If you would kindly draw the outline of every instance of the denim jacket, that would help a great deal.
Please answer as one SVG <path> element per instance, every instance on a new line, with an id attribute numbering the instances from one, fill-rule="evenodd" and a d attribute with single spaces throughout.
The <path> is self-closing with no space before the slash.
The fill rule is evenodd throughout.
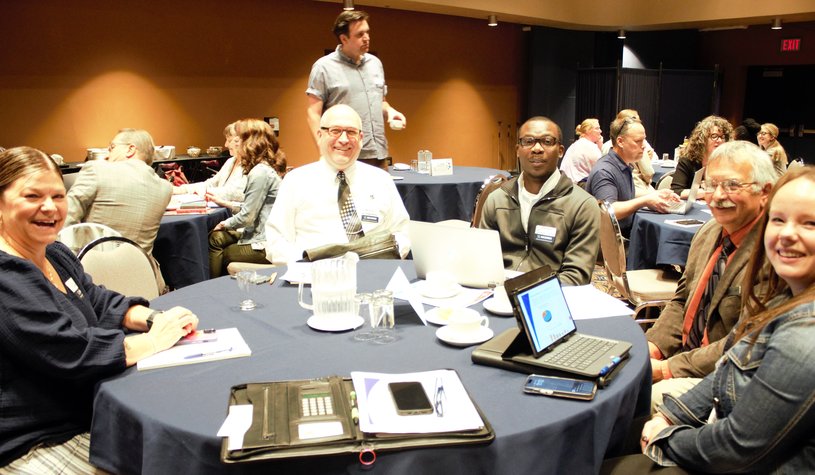
<path id="1" fill-rule="evenodd" d="M 646 455 L 662 466 L 678 465 L 688 470 L 710 472 L 815 473 L 815 301 L 801 304 L 776 318 L 762 330 L 754 345 L 750 345 L 753 336 L 743 338 L 727 351 L 717 364 L 717 369 L 690 391 L 677 398 L 668 396 L 658 410 L 674 424 L 662 430 L 647 446 Z"/>

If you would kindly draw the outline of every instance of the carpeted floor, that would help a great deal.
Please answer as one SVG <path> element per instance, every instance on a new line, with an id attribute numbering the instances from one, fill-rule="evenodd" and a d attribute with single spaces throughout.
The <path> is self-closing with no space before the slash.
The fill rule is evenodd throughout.
<path id="1" fill-rule="evenodd" d="M 606 272 L 603 266 L 598 264 L 594 268 L 591 283 L 598 289 L 614 297 L 625 301 L 617 290 L 608 280 Z"/>

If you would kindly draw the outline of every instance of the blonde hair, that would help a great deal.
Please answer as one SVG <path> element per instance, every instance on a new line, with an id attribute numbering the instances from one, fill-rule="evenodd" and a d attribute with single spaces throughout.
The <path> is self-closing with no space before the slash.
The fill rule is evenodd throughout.
<path id="1" fill-rule="evenodd" d="M 775 124 L 769 123 L 764 123 L 763 125 L 762 123 L 760 130 L 769 133 L 773 139 L 777 138 L 779 133 L 779 129 L 778 128 Z"/>
<path id="2" fill-rule="evenodd" d="M 582 136 L 586 134 L 595 127 L 599 127 L 599 120 L 595 118 L 587 118 L 578 125 L 575 130 L 576 135 Z"/>

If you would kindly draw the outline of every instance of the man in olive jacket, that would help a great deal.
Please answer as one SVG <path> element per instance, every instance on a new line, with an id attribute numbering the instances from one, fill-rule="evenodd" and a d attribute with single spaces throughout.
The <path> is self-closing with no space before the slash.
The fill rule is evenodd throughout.
<path id="1" fill-rule="evenodd" d="M 661 313 L 656 324 L 646 332 L 651 360 L 654 385 L 652 392 L 652 408 L 661 403 L 663 393 L 682 394 L 695 385 L 702 378 L 713 371 L 717 360 L 722 356 L 729 333 L 739 320 L 741 309 L 741 286 L 747 264 L 755 246 L 763 244 L 756 241 L 760 230 L 756 226 L 774 182 L 773 167 L 767 155 L 755 146 L 746 142 L 729 142 L 717 148 L 708 161 L 704 181 L 705 197 L 714 219 L 702 226 L 692 240 L 685 271 L 679 281 L 675 296 Z M 723 249 L 725 237 L 737 246 L 729 254 L 723 271 L 711 295 L 706 295 L 705 289 Z"/>
<path id="2" fill-rule="evenodd" d="M 485 202 L 479 227 L 498 230 L 500 235 L 505 268 L 525 272 L 546 265 L 556 271 L 562 285 L 589 285 L 599 246 L 599 207 L 595 199 L 558 171 L 558 162 L 564 152 L 560 127 L 548 118 L 538 116 L 530 119 L 521 126 L 516 151 L 523 172 L 519 176 L 508 181 L 488 196 Z"/>

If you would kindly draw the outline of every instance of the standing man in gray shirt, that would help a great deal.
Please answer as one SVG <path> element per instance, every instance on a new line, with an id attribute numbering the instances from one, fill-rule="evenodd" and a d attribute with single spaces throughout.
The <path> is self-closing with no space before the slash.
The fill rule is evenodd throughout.
<path id="1" fill-rule="evenodd" d="M 308 98 L 307 119 L 315 143 L 319 143 L 317 134 L 320 129 L 320 119 L 324 111 L 336 104 L 347 104 L 357 111 L 362 120 L 363 144 L 358 160 L 387 170 L 389 156 L 384 123 L 386 119 L 396 131 L 406 126 L 406 117 L 386 102 L 387 88 L 382 62 L 376 57 L 369 54 L 370 40 L 369 15 L 361 10 L 343 11 L 335 20 L 333 31 L 340 42 L 335 51 L 317 60 L 312 68 L 306 93 Z"/>

